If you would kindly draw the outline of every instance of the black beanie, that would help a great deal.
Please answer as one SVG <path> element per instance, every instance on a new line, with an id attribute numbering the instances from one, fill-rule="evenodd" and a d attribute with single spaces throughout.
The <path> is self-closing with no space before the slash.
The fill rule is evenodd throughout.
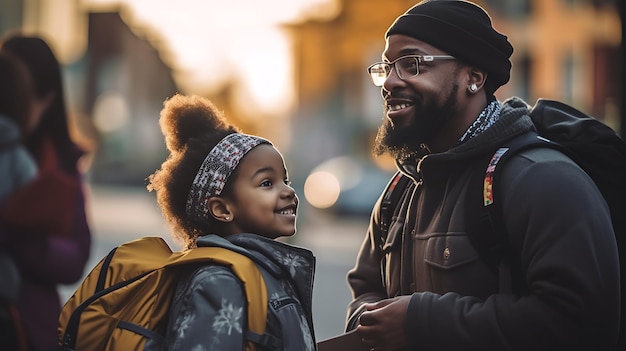
<path id="1" fill-rule="evenodd" d="M 509 58 L 514 51 L 506 36 L 494 30 L 489 15 L 480 7 L 470 2 L 455 0 L 427 0 L 419 3 L 397 18 L 385 34 L 385 39 L 394 34 L 402 34 L 413 37 L 441 49 L 463 61 L 486 71 L 488 75 L 486 84 L 490 94 L 509 81 L 511 65 Z"/>

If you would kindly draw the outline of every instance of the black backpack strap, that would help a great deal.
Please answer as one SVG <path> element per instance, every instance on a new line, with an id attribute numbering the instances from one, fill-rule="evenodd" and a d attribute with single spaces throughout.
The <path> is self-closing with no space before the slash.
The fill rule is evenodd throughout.
<path id="1" fill-rule="evenodd" d="M 487 161 L 476 162 L 478 165 L 472 175 L 468 192 L 467 222 L 469 227 L 468 234 L 470 241 L 481 258 L 492 270 L 499 277 L 500 292 L 523 291 L 524 283 L 520 280 L 521 276 L 520 260 L 516 258 L 520 255 L 513 250 L 508 240 L 501 205 L 502 195 L 499 191 L 499 179 L 497 170 L 502 169 L 507 160 L 521 151 L 537 147 L 549 147 L 564 151 L 559 145 L 539 136 L 536 132 L 530 131 L 512 138 L 494 152 Z"/>
<path id="2" fill-rule="evenodd" d="M 386 186 L 381 203 L 380 209 L 379 224 L 381 235 L 380 240 L 378 243 L 382 249 L 387 238 L 387 235 L 394 211 L 398 205 L 405 188 L 410 183 L 410 178 L 404 175 L 399 171 L 397 171 Z"/>

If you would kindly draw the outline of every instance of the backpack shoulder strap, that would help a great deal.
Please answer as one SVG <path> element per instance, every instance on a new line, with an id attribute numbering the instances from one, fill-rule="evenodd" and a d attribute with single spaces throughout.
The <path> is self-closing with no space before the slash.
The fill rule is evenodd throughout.
<path id="1" fill-rule="evenodd" d="M 183 264 L 205 262 L 210 262 L 229 267 L 243 284 L 247 298 L 248 312 L 248 329 L 245 335 L 248 339 L 257 344 L 268 346 L 275 344 L 275 340 L 265 333 L 266 322 L 267 318 L 268 300 L 266 283 L 257 265 L 252 258 L 240 253 L 221 247 L 198 247 L 193 249 L 180 252 L 173 252 L 166 267 L 171 267 Z"/>
<path id="2" fill-rule="evenodd" d="M 469 239 L 483 261 L 499 276 L 500 290 L 504 292 L 513 290 L 520 291 L 523 287 L 523 283 L 512 279 L 520 271 L 519 262 L 513 259 L 516 255 L 509 244 L 500 204 L 501 194 L 493 188 L 499 188 L 499 178 L 496 171 L 502 168 L 508 159 L 522 151 L 538 147 L 550 147 L 566 152 L 561 146 L 542 137 L 532 130 L 519 135 L 509 140 L 495 151 L 486 162 L 478 162 L 470 182 L 470 187 L 468 191 L 467 218 Z M 481 198 L 481 203 L 474 202 L 477 198 Z"/>
<path id="3" fill-rule="evenodd" d="M 386 240 L 387 234 L 392 218 L 394 211 L 400 200 L 404 191 L 410 180 L 410 178 L 404 175 L 399 171 L 396 172 L 387 185 L 384 190 L 380 208 L 379 225 L 381 233 L 380 243 L 381 248 Z"/>
<path id="4" fill-rule="evenodd" d="M 484 173 L 483 184 L 483 206 L 488 208 L 494 203 L 493 184 L 495 179 L 494 174 L 498 165 L 504 164 L 511 157 L 522 151 L 538 147 L 545 147 L 557 149 L 563 153 L 568 154 L 567 150 L 563 148 L 558 144 L 539 135 L 533 131 L 529 131 L 513 138 L 497 149 L 491 157 Z"/>

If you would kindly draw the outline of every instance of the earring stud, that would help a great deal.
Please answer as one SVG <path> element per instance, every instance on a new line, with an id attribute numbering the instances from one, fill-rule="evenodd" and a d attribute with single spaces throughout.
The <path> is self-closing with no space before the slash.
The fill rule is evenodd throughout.
<path id="1" fill-rule="evenodd" d="M 230 221 L 230 217 L 228 216 L 227 215 L 224 219 L 228 221 L 229 219 Z"/>
<path id="2" fill-rule="evenodd" d="M 476 92 L 478 88 L 476 84 L 472 84 L 470 85 L 470 89 L 472 92 Z"/>

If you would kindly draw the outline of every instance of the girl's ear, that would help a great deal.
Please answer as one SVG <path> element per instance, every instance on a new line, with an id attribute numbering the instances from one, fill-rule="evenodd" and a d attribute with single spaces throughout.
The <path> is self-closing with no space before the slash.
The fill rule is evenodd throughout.
<path id="1" fill-rule="evenodd" d="M 223 222 L 230 222 L 233 216 L 229 208 L 230 206 L 227 200 L 219 197 L 211 197 L 208 201 L 208 207 L 210 215 L 217 220 Z"/>

